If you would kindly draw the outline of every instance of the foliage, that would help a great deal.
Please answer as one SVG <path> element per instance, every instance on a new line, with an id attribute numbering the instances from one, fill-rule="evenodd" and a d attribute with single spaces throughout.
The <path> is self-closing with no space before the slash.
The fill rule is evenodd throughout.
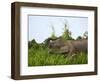
<path id="1" fill-rule="evenodd" d="M 88 32 L 86 30 L 83 34 L 83 36 L 79 36 L 76 38 L 77 40 L 82 39 L 88 39 Z"/>
<path id="2" fill-rule="evenodd" d="M 71 35 L 71 31 L 69 31 L 67 24 L 64 24 L 64 31 L 61 37 L 62 39 L 67 40 L 72 40 L 73 39 Z"/>
<path id="3" fill-rule="evenodd" d="M 83 35 L 83 38 L 87 39 L 88 37 L 88 32 L 86 30 Z"/>
<path id="4" fill-rule="evenodd" d="M 73 39 L 71 35 L 71 30 L 70 32 L 66 23 L 64 25 L 64 31 L 60 37 L 64 40 L 72 40 Z M 58 38 L 55 34 L 55 30 L 53 26 L 52 25 L 52 30 L 51 37 L 50 38 L 54 39 Z"/>
<path id="5" fill-rule="evenodd" d="M 77 39 L 78 40 L 82 39 L 82 37 L 80 36 L 78 36 Z"/>
<path id="6" fill-rule="evenodd" d="M 39 47 L 39 43 L 38 45 L 34 39 L 33 40 L 28 42 L 28 48 L 32 48 L 31 47 L 38 49 Z"/>

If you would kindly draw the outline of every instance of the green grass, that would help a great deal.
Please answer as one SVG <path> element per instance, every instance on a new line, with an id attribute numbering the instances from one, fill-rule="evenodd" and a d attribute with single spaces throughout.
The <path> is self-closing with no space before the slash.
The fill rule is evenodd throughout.
<path id="1" fill-rule="evenodd" d="M 87 54 L 82 52 L 73 57 L 64 57 L 64 55 L 60 54 L 52 54 L 48 53 L 48 48 L 45 48 L 45 49 L 41 47 L 41 48 L 36 49 L 32 47 L 28 49 L 28 66 L 41 66 L 56 65 L 63 65 L 78 64 L 87 64 L 88 63 L 88 59 L 87 56 L 88 58 Z"/>

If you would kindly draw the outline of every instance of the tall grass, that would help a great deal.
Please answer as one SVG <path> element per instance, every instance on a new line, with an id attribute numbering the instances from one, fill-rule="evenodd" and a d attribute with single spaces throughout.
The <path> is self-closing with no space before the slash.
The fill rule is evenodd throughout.
<path id="1" fill-rule="evenodd" d="M 28 66 L 41 66 L 56 65 L 63 65 L 78 64 L 87 64 L 88 63 L 87 58 L 88 60 L 87 55 L 87 54 L 83 52 L 80 53 L 73 57 L 64 57 L 64 55 L 60 54 L 52 54 L 48 53 L 49 49 L 47 48 L 45 48 L 45 49 L 41 47 L 37 49 L 36 49 L 32 47 L 30 49 L 29 47 L 28 54 Z"/>

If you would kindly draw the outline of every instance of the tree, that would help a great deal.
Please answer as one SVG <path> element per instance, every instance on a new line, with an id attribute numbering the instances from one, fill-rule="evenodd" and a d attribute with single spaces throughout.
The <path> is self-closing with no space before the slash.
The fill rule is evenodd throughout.
<path id="1" fill-rule="evenodd" d="M 80 37 L 79 35 L 76 40 L 78 40 L 82 39 L 81 35 Z"/>
<path id="2" fill-rule="evenodd" d="M 86 30 L 83 35 L 83 38 L 86 39 L 88 38 L 88 32 Z"/>
<path id="3" fill-rule="evenodd" d="M 65 40 L 69 40 L 73 39 L 71 36 L 71 31 L 69 31 L 68 26 L 65 22 L 64 27 L 64 31 L 61 37 Z"/>
<path id="4" fill-rule="evenodd" d="M 28 48 L 32 48 L 30 47 L 34 48 L 37 48 L 38 50 L 39 46 L 38 44 L 35 40 L 34 38 L 33 40 L 28 42 Z"/>

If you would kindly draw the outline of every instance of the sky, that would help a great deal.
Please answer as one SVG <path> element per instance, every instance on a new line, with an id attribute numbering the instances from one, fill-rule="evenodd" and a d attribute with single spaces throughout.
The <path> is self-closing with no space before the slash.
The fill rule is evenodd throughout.
<path id="1" fill-rule="evenodd" d="M 64 31 L 64 24 L 66 23 L 69 29 L 72 33 L 72 36 L 75 40 L 78 36 L 82 36 L 85 31 L 88 31 L 88 18 L 86 17 L 75 17 L 59 16 L 43 16 L 33 15 L 29 15 L 28 22 L 29 22 L 28 27 L 29 34 L 28 35 L 28 41 L 31 41 L 32 39 L 36 39 L 34 40 L 38 43 L 41 43 L 46 39 L 51 36 L 52 32 L 52 26 L 54 27 L 56 36 L 58 37 L 61 36 Z"/>

